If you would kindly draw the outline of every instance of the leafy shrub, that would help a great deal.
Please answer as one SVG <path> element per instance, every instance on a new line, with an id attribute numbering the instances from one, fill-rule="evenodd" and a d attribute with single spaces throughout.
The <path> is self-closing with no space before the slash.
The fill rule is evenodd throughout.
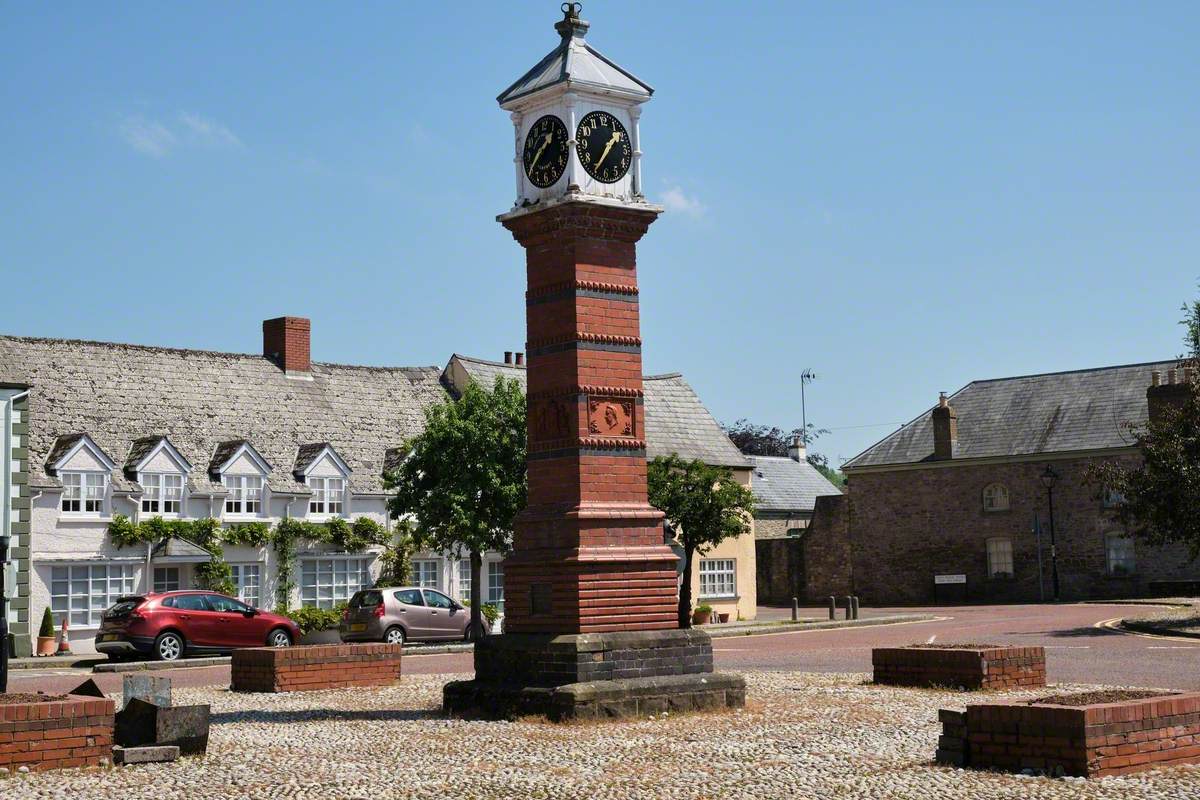
<path id="1" fill-rule="evenodd" d="M 45 607 L 39 631 L 39 637 L 51 637 L 55 636 L 55 627 L 52 613 L 50 607 Z"/>
<path id="2" fill-rule="evenodd" d="M 497 604 L 489 602 L 485 602 L 481 607 L 481 615 L 488 621 L 489 625 L 494 625 L 500 615 L 500 611 Z M 472 605 L 470 601 L 464 601 L 463 605 L 469 609 Z"/>
<path id="3" fill-rule="evenodd" d="M 332 609 L 325 609 L 314 607 L 302 607 L 286 611 L 285 614 L 296 623 L 303 635 L 337 628 L 342 618 L 346 606 L 343 602 Z"/>
<path id="4" fill-rule="evenodd" d="M 713 611 L 713 606 L 706 604 L 702 604 L 695 607 L 695 611 L 698 613 L 707 613 L 711 614 Z"/>

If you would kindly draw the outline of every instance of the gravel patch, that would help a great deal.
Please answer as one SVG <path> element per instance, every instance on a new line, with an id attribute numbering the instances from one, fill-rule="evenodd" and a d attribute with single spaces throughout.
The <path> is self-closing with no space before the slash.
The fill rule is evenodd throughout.
<path id="1" fill-rule="evenodd" d="M 1182 767 L 1093 782 L 972 772 L 931 765 L 939 731 L 936 709 L 978 701 L 979 695 L 868 685 L 866 675 L 748 673 L 748 708 L 706 715 L 673 715 L 632 721 L 559 725 L 530 721 L 516 723 L 446 720 L 438 715 L 442 684 L 454 676 L 408 676 L 398 687 L 285 695 L 234 694 L 220 688 L 176 689 L 176 703 L 211 702 L 214 715 L 209 755 L 169 764 L 0 776 L 0 795 L 6 800 L 26 798 L 77 798 L 123 800 L 278 798 L 529 798 L 599 800 L 638 798 L 782 798 L 911 800 L 1029 798 L 1034 800 L 1164 798 L 1192 800 L 1200 794 L 1200 768 Z M 995 695 L 1032 700 L 1046 689 Z M 1099 687 L 1059 686 L 1058 691 L 1082 691 Z"/>

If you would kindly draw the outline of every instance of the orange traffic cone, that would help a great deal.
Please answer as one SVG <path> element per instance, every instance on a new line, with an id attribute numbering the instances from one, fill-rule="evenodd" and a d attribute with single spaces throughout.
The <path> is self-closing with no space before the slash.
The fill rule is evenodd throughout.
<path id="1" fill-rule="evenodd" d="M 63 615 L 61 631 L 61 636 L 57 653 L 58 655 L 71 654 L 68 633 L 68 623 L 69 613 Z"/>

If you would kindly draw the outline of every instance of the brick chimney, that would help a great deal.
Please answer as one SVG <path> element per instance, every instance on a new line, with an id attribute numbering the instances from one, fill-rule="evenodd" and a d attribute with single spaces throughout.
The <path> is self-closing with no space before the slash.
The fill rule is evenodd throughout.
<path id="1" fill-rule="evenodd" d="M 949 404 L 946 392 L 941 392 L 939 398 L 938 405 L 931 413 L 934 436 L 934 460 L 951 460 L 954 456 L 957 444 L 957 415 L 955 409 Z"/>
<path id="2" fill-rule="evenodd" d="M 279 366 L 289 377 L 310 378 L 310 337 L 311 325 L 309 319 L 300 317 L 282 317 L 263 321 L 263 354 Z"/>
<path id="3" fill-rule="evenodd" d="M 524 365 L 524 352 L 515 352 L 515 365 L 519 366 Z"/>
<path id="4" fill-rule="evenodd" d="M 1190 392 L 1194 391 L 1195 374 L 1193 367 L 1188 366 L 1178 370 L 1173 368 L 1167 371 L 1165 382 L 1160 371 L 1151 371 L 1151 383 L 1147 390 L 1148 413 L 1150 421 L 1161 420 L 1165 409 L 1181 409 L 1188 397 Z"/>
<path id="5" fill-rule="evenodd" d="M 806 448 L 803 439 L 800 435 L 794 435 L 791 439 L 788 449 L 788 455 L 793 460 L 802 463 L 806 461 Z"/>

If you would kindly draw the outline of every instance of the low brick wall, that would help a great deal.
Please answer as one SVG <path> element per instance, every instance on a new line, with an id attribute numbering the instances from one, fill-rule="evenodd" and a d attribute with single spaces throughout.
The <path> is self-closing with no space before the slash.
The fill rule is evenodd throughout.
<path id="1" fill-rule="evenodd" d="M 955 687 L 971 690 L 999 690 L 1046 686 L 1046 669 L 1044 647 L 1018 647 L 940 648 L 932 646 L 872 649 L 874 681 L 880 684 L 929 687 Z"/>
<path id="2" fill-rule="evenodd" d="M 940 763 L 1009 771 L 1033 770 L 1049 774 L 1094 777 L 1117 775 L 1170 765 L 1200 763 L 1200 693 L 1187 693 L 1110 703 L 1075 706 L 1023 702 L 973 705 L 962 712 L 943 710 L 938 713 L 944 727 L 935 759 Z"/>
<path id="3" fill-rule="evenodd" d="M 115 705 L 113 700 L 70 697 L 66 700 L 12 704 L 0 704 L 0 766 L 13 770 L 23 765 L 35 770 L 100 765 L 112 757 Z"/>
<path id="4" fill-rule="evenodd" d="M 402 646 L 398 644 L 341 644 L 304 646 L 285 648 L 252 648 L 233 651 L 231 663 L 231 689 L 235 691 L 265 692 L 313 691 L 326 689 L 393 685 L 400 680 Z"/>

